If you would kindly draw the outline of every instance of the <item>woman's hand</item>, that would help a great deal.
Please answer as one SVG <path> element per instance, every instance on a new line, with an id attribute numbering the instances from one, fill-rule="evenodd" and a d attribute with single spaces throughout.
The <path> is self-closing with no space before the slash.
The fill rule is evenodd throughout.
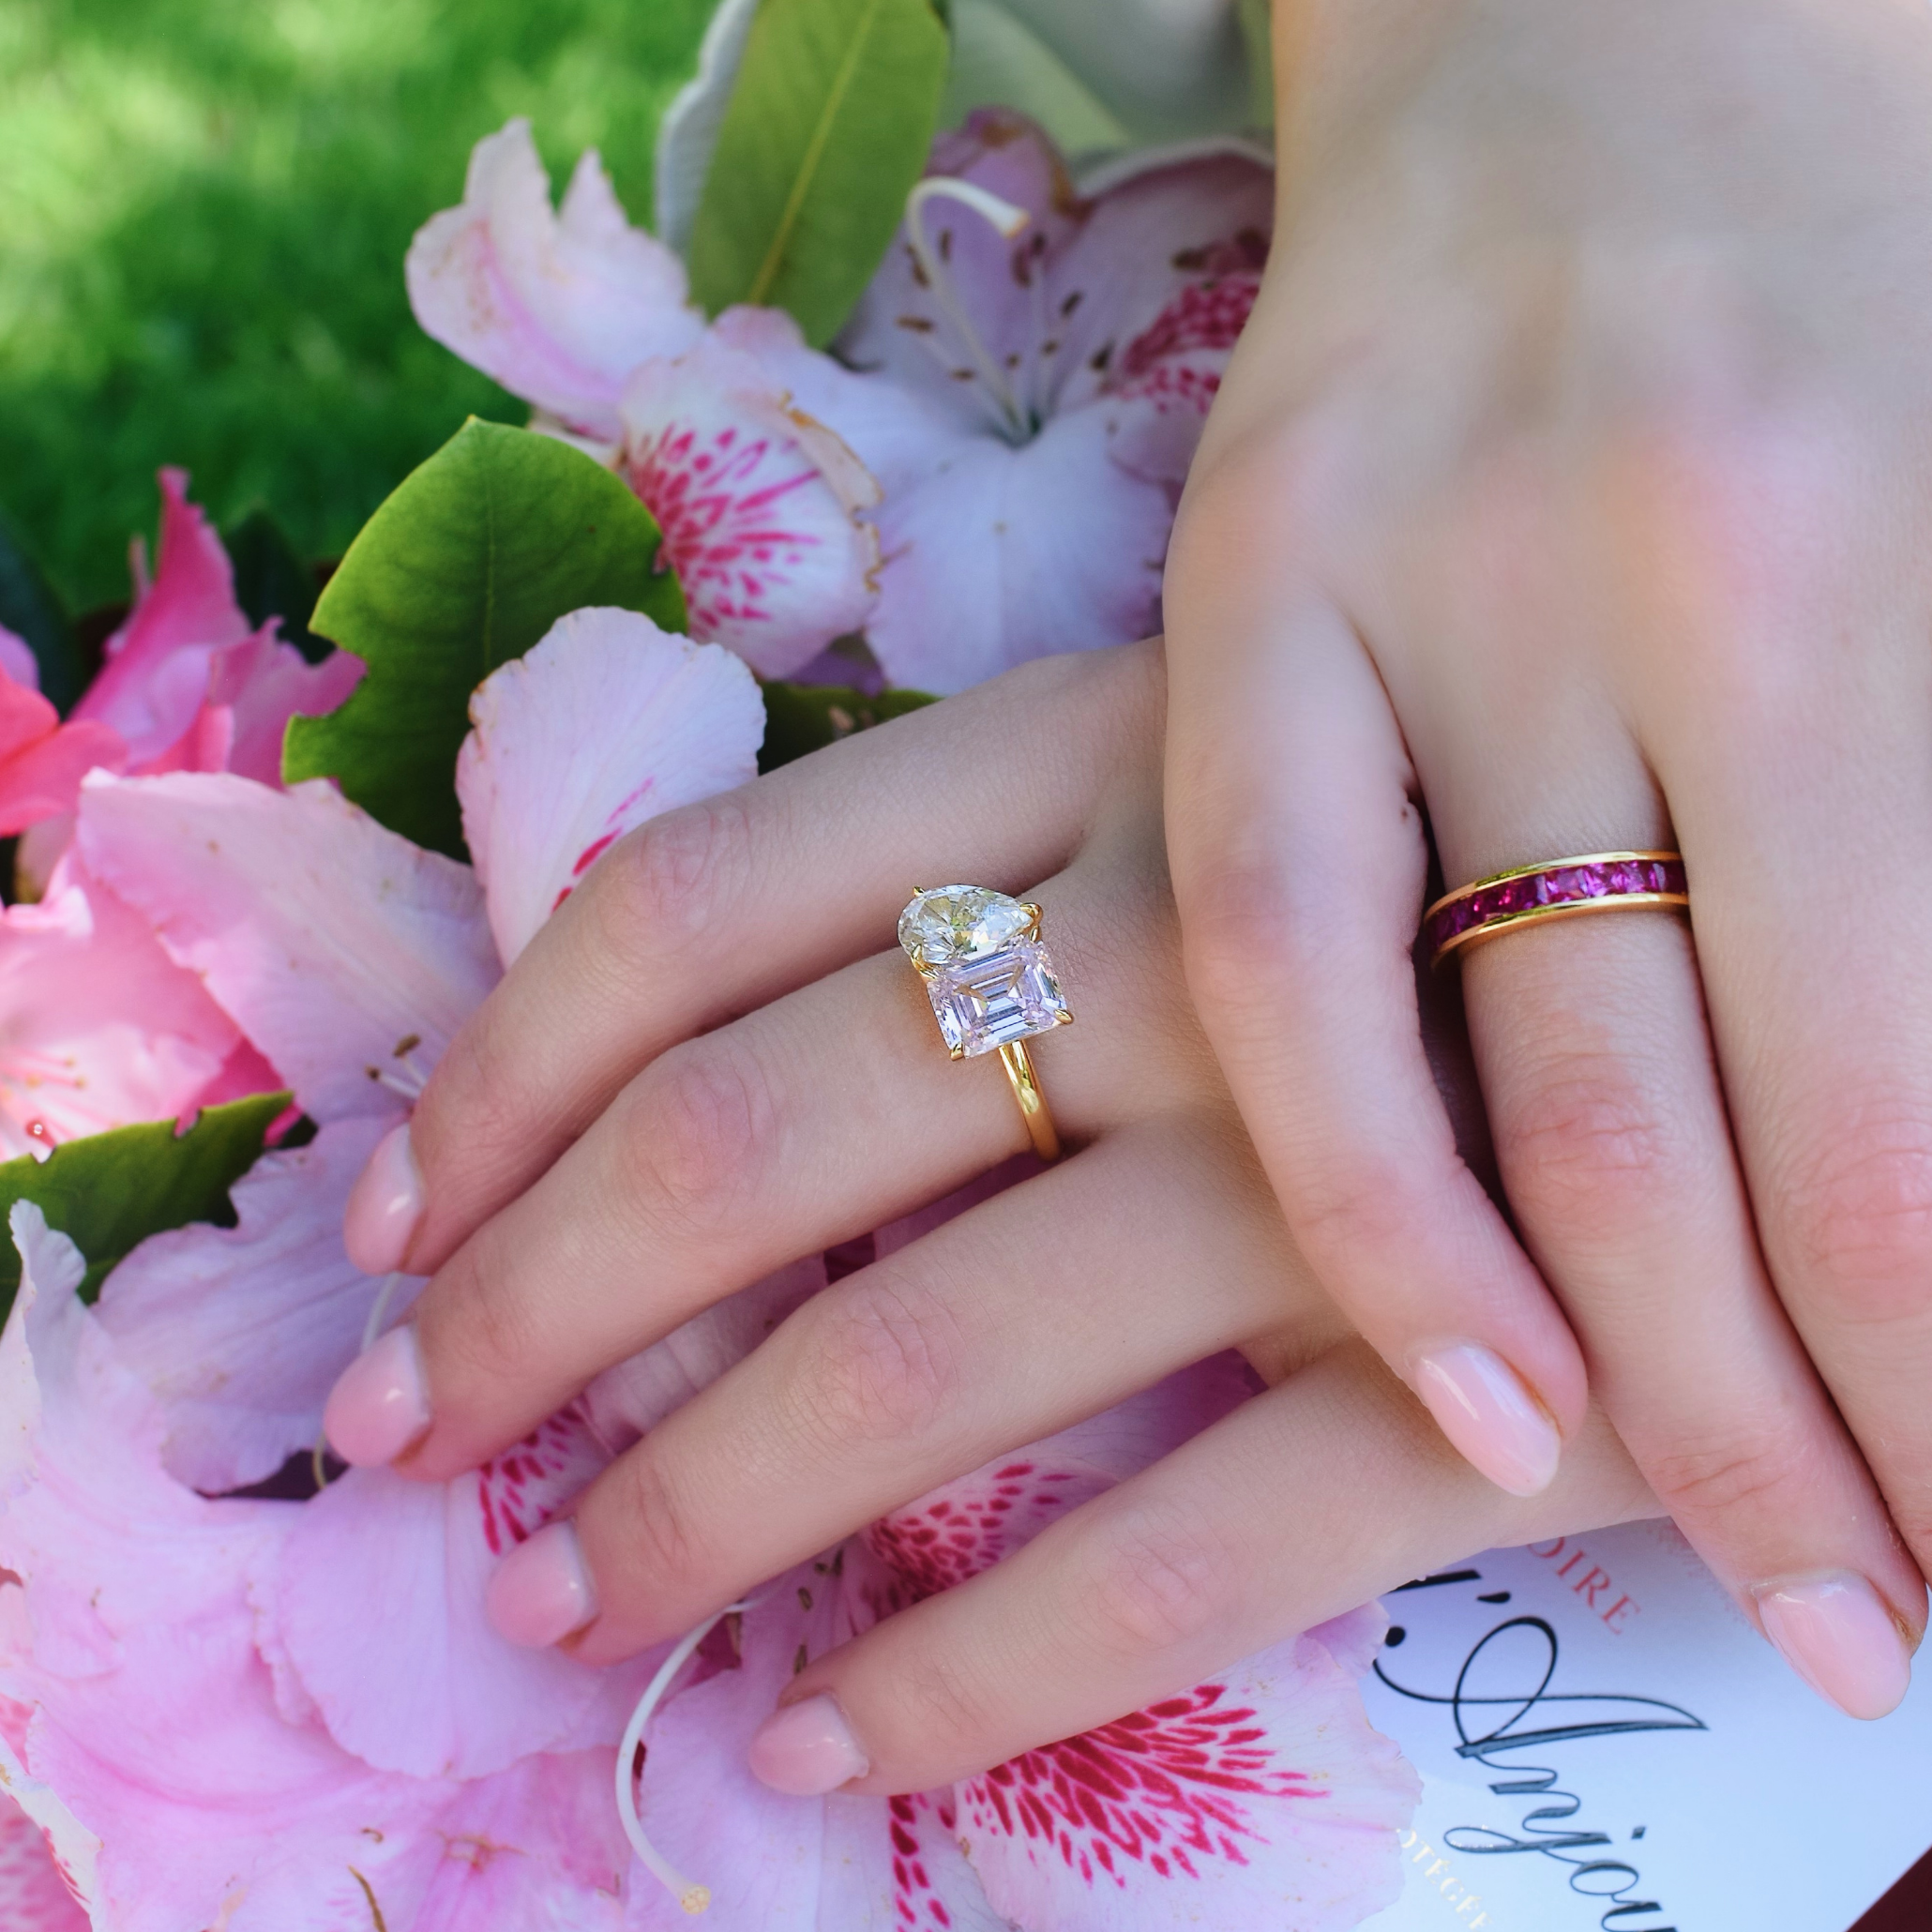
<path id="1" fill-rule="evenodd" d="M 338 1448 L 442 1478 L 509 1446 L 601 1370 L 792 1257 L 853 1238 L 948 1192 L 1026 1146 L 1020 1117 L 997 1066 L 948 1062 L 917 977 L 888 936 L 912 883 L 951 873 L 1036 893 L 1077 1024 L 1035 1044 L 1036 1065 L 1074 1154 L 821 1293 L 603 1473 L 561 1528 L 521 1545 L 491 1587 L 498 1619 L 521 1637 L 607 1660 L 686 1629 L 735 1594 L 937 1486 L 1236 1343 L 1280 1386 L 1121 1491 L 1072 1515 L 1023 1558 L 813 1666 L 787 1700 L 835 1690 L 873 1769 L 865 1789 L 913 1789 L 1105 1719 L 1473 1547 L 1592 1526 L 1655 1507 L 1609 1432 L 1599 1425 L 1556 1490 L 1528 1504 L 1502 1495 L 1450 1454 L 1420 1410 L 1349 1332 L 1297 1257 L 1184 995 L 1159 823 L 1160 656 L 1147 645 L 1040 664 L 641 830 L 603 858 L 452 1046 L 414 1115 L 414 1158 L 389 1161 L 388 1220 L 365 1218 L 386 1181 L 377 1167 L 351 1220 L 365 1262 L 434 1272 L 411 1321 L 350 1369 L 329 1408 Z M 764 1771 L 797 1782 L 777 1743 Z"/>
<path id="2" fill-rule="evenodd" d="M 1342 1306 L 1476 1465 L 1515 1490 L 1533 1490 L 1583 1415 L 1585 1372 L 1661 1500 L 1798 1667 L 1853 1708 L 1878 1709 L 1901 1687 L 1924 1594 L 1867 1475 L 1921 1566 L 1932 1571 L 1932 15 L 1906 0 L 1281 0 L 1283 202 L 1275 256 L 1191 478 L 1170 564 L 1169 832 L 1191 988 L 1302 1250 Z M 1478 1067 L 1518 1238 L 1459 1161 L 1419 1040 L 1410 958 L 1428 870 L 1425 808 L 1450 887 L 1505 868 L 1609 849 L 1682 848 L 1697 929 L 1656 911 L 1541 925 L 1477 947 L 1461 969 Z"/>

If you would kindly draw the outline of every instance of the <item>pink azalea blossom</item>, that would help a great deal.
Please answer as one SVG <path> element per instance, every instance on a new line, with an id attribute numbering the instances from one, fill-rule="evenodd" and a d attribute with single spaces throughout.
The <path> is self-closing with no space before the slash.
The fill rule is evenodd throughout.
<path id="1" fill-rule="evenodd" d="M 18 648 L 0 650 L 0 836 L 15 836 L 42 820 L 73 810 L 82 777 L 96 766 L 119 771 L 126 763 L 126 748 L 117 732 L 104 723 L 81 718 L 62 724 L 54 706 L 38 692 L 37 661 L 23 641 L 0 628 L 0 644 Z"/>
<path id="2" fill-rule="evenodd" d="M 1154 1926 L 1293 1924 L 1301 1932 L 1352 1926 L 1396 1896 L 1395 1834 L 1411 1814 L 1419 1786 L 1395 1746 L 1366 1726 L 1355 1683 L 1378 1650 L 1387 1620 L 1373 1607 L 1290 1641 L 1182 1696 L 949 1789 L 891 1800 L 784 1798 L 755 1783 L 743 1754 L 804 1654 L 818 1655 L 908 1604 L 978 1573 L 1071 1508 L 1149 1463 L 1245 1398 L 1252 1387 L 1237 1359 L 1223 1356 L 1094 1419 L 934 1491 L 834 1552 L 766 1586 L 736 1626 L 741 1665 L 674 1697 L 651 1728 L 640 1813 L 662 1852 L 709 1885 L 717 1932 L 806 1932 L 852 1925 L 1121 1932 Z M 643 1901 L 631 1924 L 667 1932 L 679 1917 L 670 1897 Z"/>
<path id="3" fill-rule="evenodd" d="M 789 675 L 838 636 L 861 627 L 874 601 L 877 540 L 856 514 L 877 499 L 877 486 L 837 434 L 801 411 L 770 373 L 709 333 L 687 302 L 684 266 L 672 251 L 626 221 L 593 151 L 582 157 L 558 213 L 526 122 L 514 121 L 474 149 L 462 205 L 433 217 L 412 244 L 406 269 L 411 299 L 424 329 L 543 412 L 565 436 L 618 467 L 664 531 L 664 564 L 677 572 L 696 639 L 727 644 L 765 675 Z"/>
<path id="4" fill-rule="evenodd" d="M 679 358 L 648 361 L 633 375 L 624 394 L 622 471 L 664 532 L 664 554 L 683 588 L 694 636 L 727 644 L 766 676 L 789 675 L 811 660 L 836 637 L 863 628 L 876 598 L 877 536 L 856 514 L 879 502 L 878 484 L 837 434 L 803 409 L 756 357 L 734 345 L 733 317 L 762 313 L 791 332 L 787 346 L 797 358 L 815 359 L 787 318 L 771 311 L 729 311 L 708 338 Z"/>
<path id="5" fill-rule="evenodd" d="M 68 1140 L 143 1121 L 174 1119 L 219 1097 L 233 1097 L 232 1069 L 255 1065 L 234 1023 L 158 944 L 148 923 L 92 881 L 72 877 L 41 903 L 11 905 L 0 913 L 0 1157 L 45 1154 Z"/>
<path id="6" fill-rule="evenodd" d="M 103 669 L 75 707 L 74 717 L 110 726 L 125 744 L 125 767 L 139 772 L 178 769 L 242 771 L 267 783 L 279 783 L 281 728 L 295 711 L 317 716 L 343 702 L 361 674 L 359 660 L 340 652 L 315 666 L 276 637 L 277 619 L 256 631 L 235 601 L 230 560 L 203 513 L 186 500 L 187 473 L 168 468 L 158 473 L 164 507 L 158 560 L 152 583 L 140 584 L 132 612 L 107 642 Z"/>
<path id="7" fill-rule="evenodd" d="M 631 371 L 654 356 L 681 355 L 700 340 L 704 319 L 688 302 L 685 268 L 675 253 L 629 223 L 593 149 L 580 158 L 559 211 L 551 210 L 549 184 L 526 119 L 518 118 L 478 143 L 471 155 L 462 204 L 435 216 L 415 237 L 404 267 L 410 300 L 426 332 L 579 434 L 613 444 L 621 433 L 616 409 Z"/>
<path id="8" fill-rule="evenodd" d="M 0 1923 L 10 1932 L 88 1932 L 90 1919 L 67 1884 L 42 1830 L 16 1803 L 0 1795 Z"/>
<path id="9" fill-rule="evenodd" d="M 902 233 L 837 346 L 856 382 L 789 356 L 772 358 L 774 372 L 836 428 L 879 479 L 883 498 L 875 515 L 885 562 L 867 638 L 892 681 L 943 692 L 957 690 L 1039 655 L 1122 642 L 1157 629 L 1160 577 L 1175 498 L 1224 366 L 1254 299 L 1272 222 L 1273 170 L 1245 153 L 1222 146 L 1164 162 L 1143 157 L 1094 193 L 1082 194 L 1040 130 L 1007 111 L 983 110 L 940 142 Z"/>
<path id="10" fill-rule="evenodd" d="M 984 110 L 939 143 L 899 238 L 830 357 L 809 348 L 777 310 L 732 309 L 699 339 L 672 252 L 623 220 L 588 156 L 601 216 L 574 229 L 573 252 L 541 281 L 543 304 L 474 295 L 472 261 L 550 260 L 562 244 L 539 163 L 520 123 L 478 144 L 464 206 L 435 218 L 412 251 L 412 291 L 424 326 L 523 397 L 619 448 L 619 466 L 661 523 L 700 636 L 731 644 L 765 674 L 792 674 L 842 632 L 863 632 L 892 682 L 951 692 L 1041 654 L 1121 642 L 1157 628 L 1160 576 L 1174 504 L 1219 378 L 1255 297 L 1272 223 L 1273 170 L 1237 143 L 1124 162 L 1081 188 L 1037 127 L 1004 110 Z M 574 346 L 581 330 L 598 342 L 594 381 Z M 622 329 L 607 291 L 631 290 Z"/>

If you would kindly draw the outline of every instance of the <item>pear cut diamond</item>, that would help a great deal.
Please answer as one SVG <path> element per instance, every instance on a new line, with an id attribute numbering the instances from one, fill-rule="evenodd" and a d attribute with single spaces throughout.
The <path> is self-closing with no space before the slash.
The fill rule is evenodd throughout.
<path id="1" fill-rule="evenodd" d="M 953 884 L 921 893 L 907 906 L 898 928 L 900 943 L 921 973 L 945 1043 L 956 1058 L 976 1056 L 1051 1030 L 1071 1019 L 1047 949 L 1038 937 L 1034 910 L 1016 899 L 982 887 Z"/>
<path id="2" fill-rule="evenodd" d="M 1032 911 L 1013 897 L 982 887 L 958 884 L 929 889 L 917 894 L 902 913 L 897 929 L 900 944 L 922 971 L 959 965 L 995 954 L 1032 933 Z"/>

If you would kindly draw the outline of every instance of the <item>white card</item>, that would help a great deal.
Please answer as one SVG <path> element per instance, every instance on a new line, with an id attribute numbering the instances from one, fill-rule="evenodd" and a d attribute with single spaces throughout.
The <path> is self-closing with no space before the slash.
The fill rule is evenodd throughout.
<path id="1" fill-rule="evenodd" d="M 1364 1932 L 1844 1932 L 1932 1846 L 1932 1688 L 1922 1676 L 1899 1712 L 1876 1726 L 1843 1717 L 1798 1681 L 1735 1607 L 1671 1525 L 1653 1521 L 1483 1556 L 1383 1599 L 1396 1627 L 1364 1689 L 1372 1723 L 1398 1742 L 1424 1778 L 1424 1795 L 1405 1849 L 1406 1891 Z"/>

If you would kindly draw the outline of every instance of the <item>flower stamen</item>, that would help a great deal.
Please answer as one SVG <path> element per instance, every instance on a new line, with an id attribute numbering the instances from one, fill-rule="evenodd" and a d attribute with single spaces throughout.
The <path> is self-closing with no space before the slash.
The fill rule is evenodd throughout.
<path id="1" fill-rule="evenodd" d="M 925 226 L 925 207 L 932 200 L 953 200 L 984 219 L 1004 238 L 1010 240 L 1032 220 L 1028 211 L 970 182 L 951 176 L 930 176 L 917 182 L 907 197 L 906 225 L 909 243 L 919 268 L 942 311 L 960 338 L 978 376 L 989 391 L 1007 434 L 1016 442 L 1028 439 L 1034 424 L 1019 394 L 971 323 L 941 250 L 933 247 Z"/>
<path id="2" fill-rule="evenodd" d="M 725 1617 L 749 1609 L 750 1602 L 737 1602 L 708 1618 L 681 1639 L 654 1676 L 636 1707 L 620 1743 L 616 1767 L 616 1793 L 620 1820 L 636 1856 L 679 1903 L 685 1912 L 695 1916 L 706 1910 L 712 1901 L 709 1887 L 682 1877 L 650 1840 L 641 1825 L 637 1807 L 636 1769 L 646 1727 L 680 1670 L 717 1623 Z"/>

